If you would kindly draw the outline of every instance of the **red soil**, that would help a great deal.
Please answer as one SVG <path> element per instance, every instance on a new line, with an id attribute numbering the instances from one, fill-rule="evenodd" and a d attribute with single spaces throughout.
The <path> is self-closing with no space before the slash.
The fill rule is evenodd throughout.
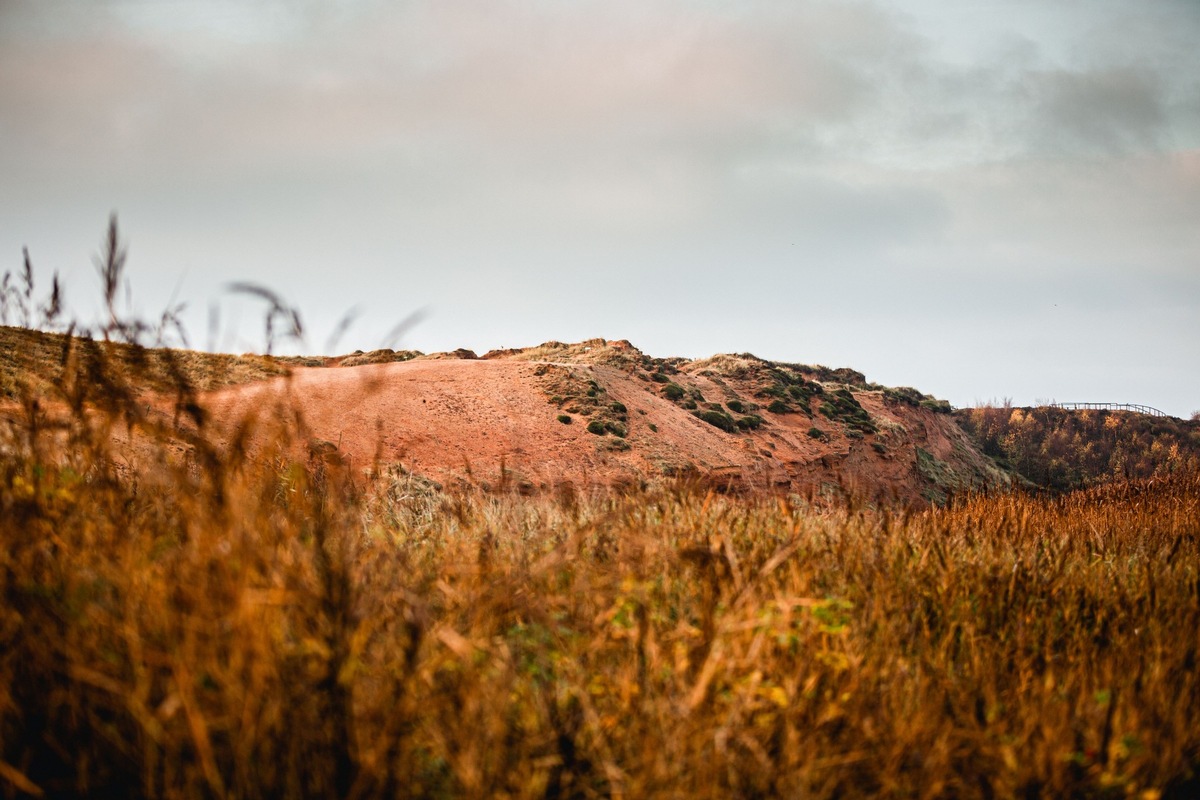
<path id="1" fill-rule="evenodd" d="M 499 483 L 534 491 L 569 483 L 580 487 L 636 484 L 682 473 L 731 489 L 816 492 L 853 488 L 873 496 L 919 503 L 955 490 L 1002 480 L 948 415 L 909 405 L 886 402 L 882 392 L 856 388 L 852 393 L 879 428 L 860 439 L 844 425 L 815 413 L 773 413 L 755 410 L 766 422 L 756 430 L 726 433 L 661 395 L 662 385 L 649 380 L 654 367 L 627 343 L 596 340 L 596 348 L 576 346 L 561 354 L 545 348 L 491 354 L 485 359 L 428 359 L 353 367 L 296 369 L 292 376 L 215 392 L 206 399 L 217 420 L 232 420 L 273 408 L 300 414 L 307 439 L 323 441 L 354 469 L 394 463 L 444 484 L 465 482 L 495 487 Z M 752 398 L 758 386 L 751 376 L 699 368 L 712 362 L 681 362 L 672 379 L 710 399 Z M 594 380 L 603 408 L 623 403 L 626 450 L 617 435 L 589 433 L 586 423 L 608 411 L 576 407 L 561 387 L 586 386 Z M 814 425 L 827 432 L 827 441 L 808 436 Z M 558 420 L 567 410 L 574 410 L 570 425 Z"/>

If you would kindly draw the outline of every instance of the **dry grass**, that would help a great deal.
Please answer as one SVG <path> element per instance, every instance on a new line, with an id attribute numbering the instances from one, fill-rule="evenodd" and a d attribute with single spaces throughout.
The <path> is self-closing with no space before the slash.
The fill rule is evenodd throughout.
<path id="1" fill-rule="evenodd" d="M 286 456 L 303 431 L 285 409 L 244 423 L 276 445 L 255 456 L 208 442 L 201 412 L 177 429 L 141 416 L 128 386 L 139 371 L 102 358 L 87 377 L 57 382 L 58 403 L 27 402 L 0 437 L 0 782 L 6 793 L 167 797 L 875 797 L 1194 796 L 1199 784 L 1200 477 L 1189 473 L 1052 500 L 998 495 L 927 513 L 816 510 L 797 500 L 724 498 L 677 489 L 627 496 L 535 498 L 439 494 L 419 480 L 376 464 L 373 476 L 351 474 L 328 453 L 301 462 Z M 117 464 L 109 434 L 130 427 L 145 443 L 145 455 L 132 464 Z"/>
<path id="2" fill-rule="evenodd" d="M 925 513 L 816 508 L 797 499 L 720 497 L 676 487 L 628 495 L 540 497 L 440 493 L 419 478 L 377 463 L 367 475 L 353 473 L 326 447 L 297 460 L 308 434 L 292 409 L 258 409 L 227 445 L 216 445 L 196 390 L 262 370 L 273 375 L 276 364 L 59 339 L 48 353 L 18 330 L 2 328 L 6 358 L 55 367 L 40 380 L 11 380 L 0 430 L 0 791 L 6 796 L 449 798 L 506 797 L 893 797 L 897 798 L 1194 797 L 1199 793 L 1200 474 L 1185 472 L 1051 499 L 1010 495 L 977 498 Z M 106 286 L 118 286 L 124 257 L 113 220 L 101 264 Z M 174 397 L 175 415 L 149 414 L 141 398 L 148 387 Z M 142 331 L 118 317 L 109 291 L 110 331 Z M 133 458 L 113 446 L 115 433 L 139 443 Z"/>
<path id="3" fill-rule="evenodd" d="M 197 392 L 260 380 L 285 374 L 288 369 L 287 359 L 251 354 L 240 355 L 218 354 L 186 350 L 154 348 L 118 341 L 106 342 L 74 337 L 70 343 L 78 358 L 104 361 L 104 368 L 111 373 L 120 370 L 137 377 L 141 390 L 175 392 L 182 380 Z M 21 397 L 22 385 L 44 394 L 63 378 L 62 358 L 70 337 L 65 334 L 40 331 L 18 327 L 0 326 L 0 400 Z"/>

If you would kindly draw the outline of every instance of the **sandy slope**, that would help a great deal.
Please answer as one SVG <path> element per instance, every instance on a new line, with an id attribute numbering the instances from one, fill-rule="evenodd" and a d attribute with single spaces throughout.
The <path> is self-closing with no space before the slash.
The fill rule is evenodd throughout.
<path id="1" fill-rule="evenodd" d="M 911 405 L 886 402 L 881 392 L 855 387 L 852 393 L 879 429 L 859 439 L 843 425 L 812 411 L 773 414 L 762 408 L 762 375 L 746 375 L 741 368 L 726 373 L 700 362 L 675 362 L 670 381 L 700 394 L 712 408 L 729 399 L 744 399 L 765 422 L 757 430 L 728 433 L 699 419 L 689 410 L 663 396 L 663 386 L 650 379 L 661 368 L 624 342 L 597 341 L 597 346 L 557 351 L 507 351 L 486 359 L 427 359 L 352 367 L 297 369 L 291 377 L 214 392 L 208 398 L 217 419 L 230 420 L 271 409 L 298 410 L 307 428 L 304 438 L 332 443 L 340 456 L 355 468 L 393 462 L 443 483 L 465 482 L 514 486 L 535 492 L 568 482 L 580 486 L 629 484 L 685 473 L 730 488 L 812 492 L 851 486 L 873 495 L 920 502 L 962 488 L 1001 480 L 949 416 Z M 589 419 L 614 419 L 618 405 L 625 437 L 589 433 Z M 816 425 L 827 433 L 824 441 L 807 433 Z M 558 416 L 571 411 L 572 423 L 563 425 Z"/>

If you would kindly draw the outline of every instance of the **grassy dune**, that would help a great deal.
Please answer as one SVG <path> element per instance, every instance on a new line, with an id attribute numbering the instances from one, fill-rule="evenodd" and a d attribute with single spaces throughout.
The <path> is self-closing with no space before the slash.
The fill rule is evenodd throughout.
<path id="1" fill-rule="evenodd" d="M 9 795 L 191 797 L 1191 797 L 1200 792 L 1200 696 L 1196 633 L 1200 628 L 1200 476 L 1188 472 L 1049 499 L 1009 495 L 982 497 L 925 513 L 813 507 L 799 498 L 733 499 L 670 486 L 634 495 L 542 497 L 440 493 L 384 463 L 357 475 L 320 450 L 297 462 L 291 442 L 306 435 L 286 412 L 245 422 L 272 432 L 276 448 L 254 454 L 212 444 L 187 392 L 178 393 L 186 428 L 142 416 L 130 387 L 148 367 L 100 358 L 85 379 L 69 375 L 48 389 L 61 403 L 24 403 L 0 431 L 0 789 Z M 133 430 L 143 447 L 134 460 L 112 449 L 113 431 Z"/>
<path id="2" fill-rule="evenodd" d="M 248 354 L 235 355 L 143 346 L 122 341 L 104 342 L 18 327 L 0 326 L 0 401 L 18 399 L 24 390 L 48 391 L 66 375 L 77 374 L 87 375 L 90 370 L 101 370 L 108 377 L 119 371 L 136 377 L 137 385 L 141 390 L 174 392 L 184 383 L 198 392 L 265 379 L 286 373 L 291 359 Z M 75 359 L 76 364 L 68 365 L 63 360 L 68 357 Z"/>

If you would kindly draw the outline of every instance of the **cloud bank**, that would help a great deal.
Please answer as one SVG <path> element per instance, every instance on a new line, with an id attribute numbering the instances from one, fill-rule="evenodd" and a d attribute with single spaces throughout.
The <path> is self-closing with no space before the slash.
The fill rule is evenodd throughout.
<path id="1" fill-rule="evenodd" d="M 362 302 L 362 345 L 418 305 L 432 309 L 409 343 L 427 349 L 531 344 L 549 338 L 626 337 L 655 354 L 750 350 L 772 358 L 853 365 L 879 381 L 913 384 L 962 404 L 997 397 L 1144 401 L 1181 415 L 1200 405 L 1200 386 L 1183 366 L 1200 358 L 1200 128 L 1200 10 L 1191 2 L 1162 2 L 1148 9 L 1115 2 L 1006 3 L 964 10 L 930 2 L 596 2 L 222 3 L 104 2 L 86 5 L 50 1 L 0 4 L 0 237 L 0 250 L 15 264 L 24 243 L 44 269 L 61 268 L 86 294 L 87 261 L 109 209 L 118 209 L 133 242 L 130 268 L 149 307 L 182 284 L 198 313 L 229 279 L 250 279 L 285 289 L 319 330 Z"/>

